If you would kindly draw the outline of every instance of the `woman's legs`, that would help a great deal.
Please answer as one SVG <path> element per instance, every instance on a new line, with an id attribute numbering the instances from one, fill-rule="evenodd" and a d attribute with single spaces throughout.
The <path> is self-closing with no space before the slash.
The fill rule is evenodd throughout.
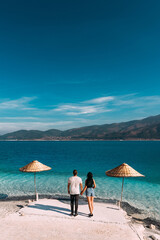
<path id="1" fill-rule="evenodd" d="M 93 205 L 94 197 L 93 196 L 89 197 L 92 199 L 90 199 L 91 203 L 91 207 L 92 213 L 93 215 L 93 211 L 94 207 Z"/>
<path id="2" fill-rule="evenodd" d="M 91 201 L 91 197 L 87 197 L 89 209 L 90 210 L 90 214 L 92 214 L 92 208 Z"/>

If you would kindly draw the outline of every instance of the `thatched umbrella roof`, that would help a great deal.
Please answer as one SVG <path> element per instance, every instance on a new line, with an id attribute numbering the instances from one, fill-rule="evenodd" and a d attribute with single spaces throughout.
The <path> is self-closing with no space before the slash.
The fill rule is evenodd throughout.
<path id="1" fill-rule="evenodd" d="M 125 163 L 124 163 L 119 166 L 110 170 L 106 171 L 106 175 L 112 177 L 143 177 L 145 176 L 141 174 L 132 168 L 132 167 Z"/>
<path id="2" fill-rule="evenodd" d="M 36 160 L 33 161 L 25 166 L 19 169 L 20 171 L 25 172 L 38 172 L 50 170 L 51 168 L 43 164 Z"/>

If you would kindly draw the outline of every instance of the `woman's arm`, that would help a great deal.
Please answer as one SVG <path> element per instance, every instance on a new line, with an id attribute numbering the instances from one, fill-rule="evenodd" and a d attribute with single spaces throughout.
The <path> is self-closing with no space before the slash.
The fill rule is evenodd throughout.
<path id="1" fill-rule="evenodd" d="M 94 187 L 92 188 L 96 188 L 96 184 L 94 178 L 93 181 Z"/>

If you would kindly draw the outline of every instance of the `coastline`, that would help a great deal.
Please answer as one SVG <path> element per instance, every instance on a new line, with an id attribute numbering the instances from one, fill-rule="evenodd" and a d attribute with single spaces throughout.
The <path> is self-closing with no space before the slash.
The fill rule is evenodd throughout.
<path id="1" fill-rule="evenodd" d="M 104 142 L 102 141 L 107 142 L 135 142 L 133 141 L 138 142 L 146 142 L 150 141 L 157 142 L 155 141 L 159 142 L 160 140 L 160 139 L 138 139 L 140 138 L 135 139 L 129 138 L 131 139 L 20 139 L 22 140 L 18 139 L 2 140 L 0 138 L 0 142 Z"/>
<path id="2" fill-rule="evenodd" d="M 100 199 L 96 199 L 94 204 L 95 208 L 93 218 L 88 218 L 88 205 L 85 199 L 80 199 L 79 206 L 79 215 L 75 218 L 70 216 L 70 203 L 69 198 L 51 199 L 42 198 L 37 201 L 29 200 L 14 200 L 9 199 L 6 201 L 0 201 L 0 209 L 2 213 L 2 208 L 6 208 L 5 214 L 0 214 L 0 224 L 3 230 L 1 237 L 2 240 L 6 239 L 8 240 L 13 239 L 17 240 L 22 239 L 22 235 L 24 234 L 24 227 L 28 233 L 23 238 L 27 240 L 34 235 L 34 239 L 39 240 L 43 239 L 54 240 L 52 239 L 67 240 L 76 235 L 76 240 L 85 239 L 107 239 L 113 240 L 118 239 L 129 240 L 136 240 L 143 239 L 147 240 L 152 239 L 160 240 L 160 229 L 151 222 L 148 222 L 148 226 L 140 219 L 133 218 L 131 215 L 125 211 L 123 205 L 121 210 L 112 200 L 100 201 Z M 137 211 L 139 210 L 131 208 L 129 213 Z M 125 205 L 127 210 L 128 206 L 129 205 Z M 89 235 L 93 232 L 93 236 Z"/>
<path id="3" fill-rule="evenodd" d="M 22 196 L 14 196 L 0 199 L 1 216 L 5 216 L 11 213 L 17 212 L 19 210 L 30 203 L 35 201 L 35 196 L 33 195 L 26 195 Z M 137 222 L 141 223 L 144 227 L 148 228 L 151 226 L 149 225 L 153 225 L 157 228 L 156 229 L 160 231 L 160 219 L 157 219 L 149 217 L 144 212 L 144 211 L 131 205 L 127 202 L 122 202 L 121 207 L 126 213 L 128 217 L 130 217 L 132 222 Z M 45 199 L 51 200 L 50 199 L 62 201 L 68 203 L 70 200 L 69 196 L 65 195 L 53 195 L 39 194 L 39 196 L 38 196 L 40 200 Z M 119 201 L 116 199 L 111 199 L 95 198 L 94 201 L 95 203 L 110 204 L 117 206 Z M 87 203 L 87 201 L 85 197 L 80 196 L 79 200 L 79 204 L 82 205 Z"/>

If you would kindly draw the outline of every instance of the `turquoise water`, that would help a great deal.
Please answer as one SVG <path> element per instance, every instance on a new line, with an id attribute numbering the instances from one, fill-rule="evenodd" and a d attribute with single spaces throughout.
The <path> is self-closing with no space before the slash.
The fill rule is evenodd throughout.
<path id="1" fill-rule="evenodd" d="M 123 163 L 124 162 L 130 165 L 138 171 L 146 176 L 145 178 L 129 178 L 125 179 L 124 188 L 123 200 L 134 206 L 144 210 L 148 216 L 153 217 L 160 220 L 160 210 L 159 206 L 160 200 L 160 142 L 149 141 L 143 142 L 108 141 L 104 142 L 91 141 L 75 142 L 55 142 L 0 142 L 0 197 L 10 196 L 29 196 L 33 194 L 34 190 L 33 174 L 19 172 L 19 168 L 34 160 L 37 160 L 53 168 L 51 171 L 43 172 L 37 174 L 37 189 L 40 194 L 55 195 L 67 195 L 67 180 L 72 174 L 72 169 L 77 169 L 80 176 L 84 182 L 88 171 L 92 171 L 97 185 L 96 192 L 96 197 L 114 199 L 120 200 L 122 179 L 118 178 L 113 178 L 105 176 L 105 171 L 115 167 Z"/>

